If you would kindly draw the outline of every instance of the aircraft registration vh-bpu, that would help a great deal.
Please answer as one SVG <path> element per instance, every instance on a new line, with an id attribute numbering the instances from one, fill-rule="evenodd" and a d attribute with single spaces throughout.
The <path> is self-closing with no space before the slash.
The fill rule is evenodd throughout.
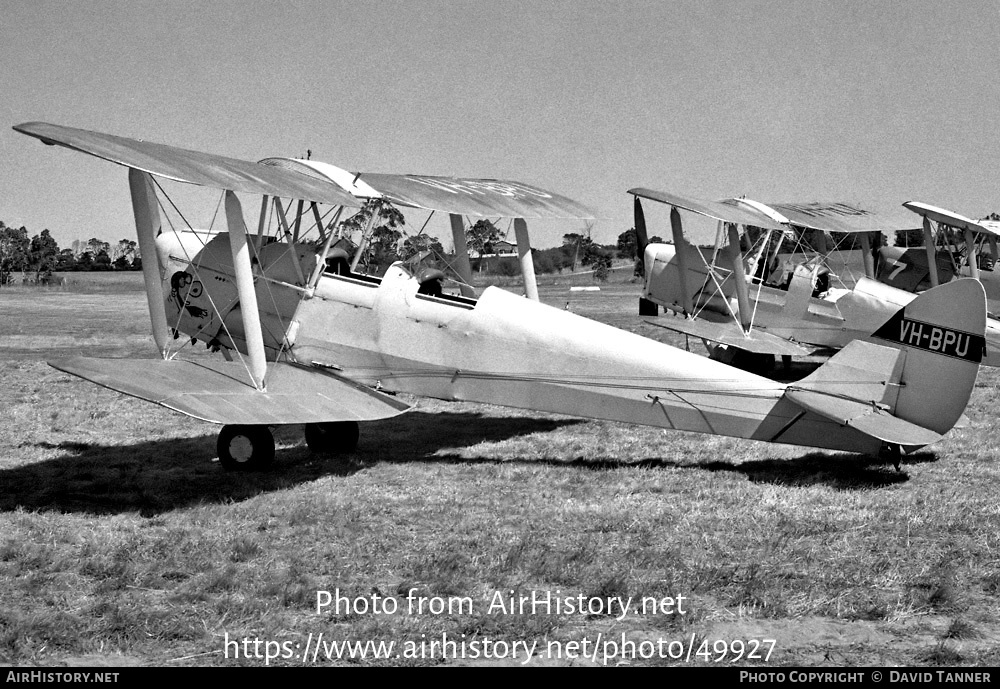
<path id="1" fill-rule="evenodd" d="M 409 407 L 391 392 L 491 404 L 674 429 L 894 457 L 939 440 L 961 417 L 973 388 L 983 352 L 986 311 L 982 285 L 963 279 L 926 292 L 888 317 L 869 342 L 853 342 L 805 379 L 787 385 L 537 302 L 525 218 L 592 218 L 588 209 L 566 198 L 518 182 L 388 174 L 355 174 L 315 161 L 274 158 L 255 163 L 89 131 L 33 122 L 13 127 L 22 134 L 126 166 L 142 257 L 144 278 L 158 360 L 75 358 L 49 362 L 60 370 L 223 427 L 218 439 L 219 460 L 225 468 L 260 468 L 275 456 L 270 426 L 304 423 L 307 445 L 318 451 L 351 450 L 359 440 L 359 422 L 393 417 Z M 334 248 L 341 213 L 370 199 L 450 213 L 461 273 L 468 275 L 462 215 L 513 217 L 528 299 L 494 287 L 459 295 L 442 292 L 439 282 L 394 263 L 381 278 L 356 273 Z M 218 189 L 227 231 L 210 233 L 164 227 L 160 209 L 169 205 L 157 177 Z M 199 341 L 219 350 L 224 358 L 181 358 L 170 346 Z M 237 193 L 262 197 L 258 221 L 247 226 Z M 319 238 L 312 244 L 299 241 L 301 219 L 312 218 Z M 300 211 L 290 222 L 281 199 L 298 202 Z"/>

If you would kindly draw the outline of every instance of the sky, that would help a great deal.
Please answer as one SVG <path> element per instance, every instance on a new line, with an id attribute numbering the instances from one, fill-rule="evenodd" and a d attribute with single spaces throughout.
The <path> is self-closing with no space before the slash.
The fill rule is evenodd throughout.
<path id="1" fill-rule="evenodd" d="M 645 187 L 711 199 L 745 195 L 761 201 L 838 200 L 896 209 L 905 201 L 919 200 L 975 218 L 1000 209 L 996 142 L 1000 126 L 1000 0 L 853 0 L 491 1 L 224 1 L 0 0 L 0 206 L 0 220 L 35 234 L 48 228 L 61 246 L 94 236 L 110 241 L 135 237 L 125 168 L 65 149 L 48 147 L 9 128 L 34 119 L 248 159 L 305 154 L 350 170 L 512 179 L 549 189 L 589 206 L 598 218 L 587 229 L 598 243 L 611 243 L 632 225 L 631 187 Z M 584 230 L 581 221 L 536 221 L 530 226 L 534 247 L 558 246 L 564 233 Z M 444 221 L 433 233 L 450 243 Z M 407 216 L 415 231 L 426 215 Z"/>

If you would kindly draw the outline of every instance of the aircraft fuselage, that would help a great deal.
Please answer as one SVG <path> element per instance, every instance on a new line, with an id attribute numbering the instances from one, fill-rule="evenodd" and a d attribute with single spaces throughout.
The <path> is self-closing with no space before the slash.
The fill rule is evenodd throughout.
<path id="1" fill-rule="evenodd" d="M 303 365 L 327 367 L 348 378 L 382 390 L 448 400 L 469 401 L 675 429 L 860 452 L 877 452 L 879 443 L 868 436 L 801 409 L 785 397 L 782 384 L 491 286 L 477 300 L 451 295 L 423 294 L 418 279 L 399 263 L 391 267 L 382 279 L 356 274 L 324 273 L 312 292 L 292 285 L 291 256 L 298 256 L 306 275 L 316 262 L 304 247 L 275 243 L 262 250 L 255 285 L 269 359 L 283 358 Z M 196 281 L 193 268 L 183 276 L 176 272 L 166 280 L 180 287 L 166 288 L 168 315 L 185 335 L 227 348 L 243 350 L 232 279 L 227 235 L 221 234 L 210 241 L 194 260 L 203 284 L 191 290 Z"/>
<path id="2" fill-rule="evenodd" d="M 806 265 L 796 267 L 786 290 L 758 283 L 747 285 L 753 312 L 752 327 L 782 338 L 822 348 L 840 349 L 855 339 L 871 341 L 871 335 L 896 312 L 915 298 L 916 294 L 864 277 L 859 279 L 850 291 L 841 290 L 834 299 L 815 296 L 815 276 Z M 732 278 L 713 280 L 701 250 L 685 243 L 681 249 L 687 253 L 686 274 L 688 294 L 692 294 L 694 311 L 707 320 L 725 321 L 734 319 L 738 306 Z M 642 297 L 673 310 L 680 310 L 682 293 L 680 282 L 683 274 L 673 244 L 650 244 L 646 250 L 647 275 Z M 1000 365 L 1000 321 L 987 319 L 987 357 L 983 363 L 987 365 Z"/>

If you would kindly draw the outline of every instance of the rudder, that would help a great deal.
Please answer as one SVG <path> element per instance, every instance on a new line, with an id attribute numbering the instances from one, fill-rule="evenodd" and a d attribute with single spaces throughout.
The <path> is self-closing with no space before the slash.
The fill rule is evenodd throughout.
<path id="1" fill-rule="evenodd" d="M 893 411 L 894 416 L 942 434 L 950 430 L 961 417 L 969 400 L 985 350 L 986 296 L 982 283 L 973 279 L 959 279 L 927 291 L 898 311 L 874 332 L 871 338 L 874 342 L 902 350 L 906 356 L 900 379 L 899 393 Z"/>

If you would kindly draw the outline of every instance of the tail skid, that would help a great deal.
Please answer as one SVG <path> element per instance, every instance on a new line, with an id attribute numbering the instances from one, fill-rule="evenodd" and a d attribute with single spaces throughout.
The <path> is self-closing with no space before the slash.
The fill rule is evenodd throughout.
<path id="1" fill-rule="evenodd" d="M 962 279 L 929 290 L 898 311 L 873 334 L 870 342 L 854 341 L 811 375 L 786 389 L 786 397 L 807 410 L 851 427 L 879 440 L 911 450 L 937 441 L 961 419 L 972 392 L 985 347 L 986 311 L 985 291 L 977 280 Z"/>

